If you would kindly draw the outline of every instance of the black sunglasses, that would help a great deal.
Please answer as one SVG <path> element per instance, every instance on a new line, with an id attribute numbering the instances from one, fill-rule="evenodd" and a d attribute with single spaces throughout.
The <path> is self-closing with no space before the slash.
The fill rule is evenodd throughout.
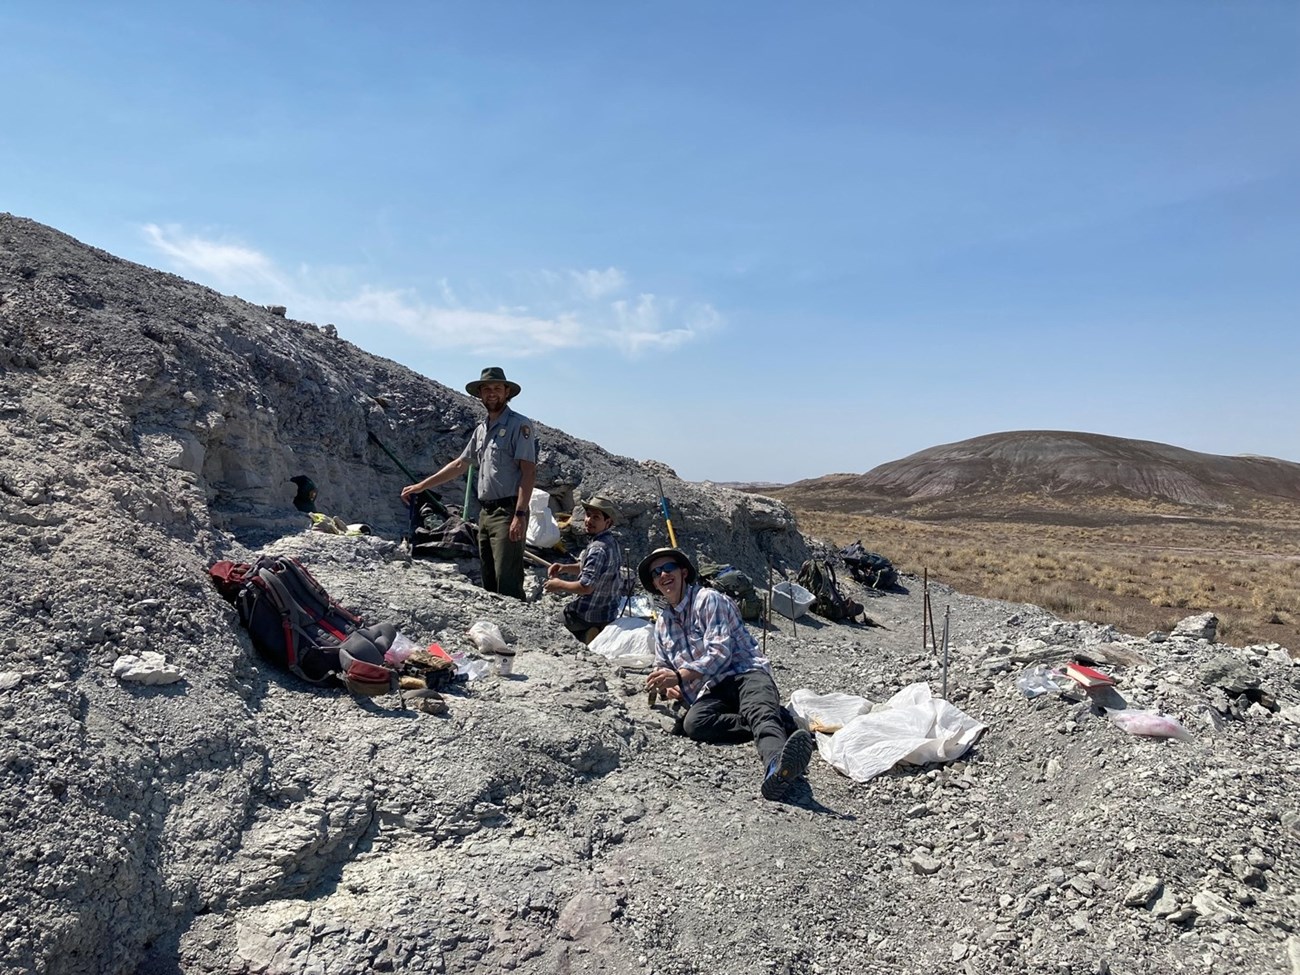
<path id="1" fill-rule="evenodd" d="M 652 579 L 656 579 L 661 575 L 671 572 L 677 571 L 681 568 L 676 562 L 668 562 L 652 568 L 648 571 Z"/>

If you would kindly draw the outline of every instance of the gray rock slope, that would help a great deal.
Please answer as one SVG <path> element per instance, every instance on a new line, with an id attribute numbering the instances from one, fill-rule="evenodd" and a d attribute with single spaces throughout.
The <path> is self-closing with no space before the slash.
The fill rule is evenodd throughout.
<path id="1" fill-rule="evenodd" d="M 475 588 L 472 563 L 411 561 L 399 541 L 404 517 L 392 502 L 405 478 L 366 438 L 372 433 L 421 472 L 457 450 L 475 417 L 472 401 L 316 329 L 101 253 L 30 221 L 0 216 L 0 783 L 0 971 L 53 973 L 652 972 L 1031 972 L 1300 971 L 1300 899 L 1296 666 L 1282 647 L 1219 647 L 1208 620 L 1141 638 L 931 586 L 934 605 L 953 614 L 948 698 L 990 728 L 972 752 L 946 767 L 903 766 L 862 784 L 817 760 L 791 803 L 762 802 L 753 748 L 699 746 L 664 732 L 667 714 L 648 705 L 640 679 L 579 648 L 559 624 L 560 599 L 504 600 Z M 212 561 L 264 552 L 297 555 L 339 599 L 372 621 L 391 620 L 413 638 L 472 653 L 469 624 L 494 620 L 519 652 L 515 675 L 466 683 L 438 717 L 405 708 L 396 696 L 359 700 L 266 669 L 205 575 Z M 654 476 L 663 475 L 686 546 L 763 576 L 765 560 L 793 565 L 809 547 L 779 503 L 677 479 L 661 465 L 639 464 L 543 427 L 542 483 L 562 507 L 587 490 L 611 493 L 628 509 L 622 536 L 635 557 L 662 541 Z M 939 655 L 921 645 L 922 593 L 911 578 L 906 591 L 857 594 L 879 626 L 779 621 L 759 632 L 781 687 L 858 693 L 880 702 L 914 681 L 941 688 Z M 1188 741 L 1129 737 L 1085 701 L 1021 697 L 1014 678 L 1024 666 L 1084 654 L 1120 675 L 1124 703 L 1177 716 L 1192 734 Z M 322 509 L 375 526 L 372 537 L 307 533 L 284 478 L 301 471 L 320 483 Z M 159 653 L 148 672 L 180 679 L 155 685 L 116 677 L 129 657 Z"/>

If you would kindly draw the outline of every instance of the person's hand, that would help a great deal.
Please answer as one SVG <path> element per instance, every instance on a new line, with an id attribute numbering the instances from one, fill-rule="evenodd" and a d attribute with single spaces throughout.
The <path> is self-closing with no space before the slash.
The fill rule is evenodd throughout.
<path id="1" fill-rule="evenodd" d="M 668 668 L 659 668 L 651 671 L 646 677 L 646 689 L 660 692 L 668 696 L 670 691 L 676 689 L 680 697 L 680 680 L 677 672 Z"/>
<path id="2" fill-rule="evenodd" d="M 407 501 L 411 495 L 417 493 L 417 485 L 413 484 L 404 487 L 401 491 L 401 497 L 403 501 Z"/>
<path id="3" fill-rule="evenodd" d="M 552 563 L 548 568 L 547 573 L 548 579 L 553 579 L 559 576 L 561 569 L 560 564 L 556 563 Z"/>
<path id="4" fill-rule="evenodd" d="M 543 586 L 544 591 L 548 593 L 558 593 L 564 591 L 562 587 L 562 580 L 551 578 L 546 581 Z"/>
<path id="5" fill-rule="evenodd" d="M 669 700 L 683 700 L 683 694 L 682 689 L 679 685 L 675 687 L 671 687 L 662 692 L 665 698 Z"/>
<path id="6" fill-rule="evenodd" d="M 515 515 L 512 519 L 509 528 L 508 536 L 511 542 L 517 542 L 523 539 L 525 535 L 526 525 L 526 520 L 523 516 Z"/>

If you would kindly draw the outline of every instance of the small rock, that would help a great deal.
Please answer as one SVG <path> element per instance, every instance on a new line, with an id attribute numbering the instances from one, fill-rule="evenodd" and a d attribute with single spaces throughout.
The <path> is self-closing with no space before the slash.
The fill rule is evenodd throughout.
<path id="1" fill-rule="evenodd" d="M 168 663 L 162 654 L 152 651 L 144 651 L 138 655 L 128 654 L 119 657 L 112 667 L 112 674 L 120 680 L 149 685 L 160 685 L 173 683 L 184 679 L 180 668 Z"/>
<path id="2" fill-rule="evenodd" d="M 938 860 L 921 855 L 917 855 L 912 858 L 910 862 L 913 872 L 918 875 L 927 876 L 937 874 L 943 865 Z"/>
<path id="3" fill-rule="evenodd" d="M 1145 906 L 1156 898 L 1161 893 L 1163 886 L 1162 882 L 1156 877 L 1147 875 L 1141 877 L 1130 886 L 1125 895 L 1123 902 L 1125 906 L 1136 907 Z"/>

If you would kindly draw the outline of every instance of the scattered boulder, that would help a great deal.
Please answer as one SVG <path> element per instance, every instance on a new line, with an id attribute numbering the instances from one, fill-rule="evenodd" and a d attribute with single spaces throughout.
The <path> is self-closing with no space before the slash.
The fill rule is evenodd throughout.
<path id="1" fill-rule="evenodd" d="M 1186 639 L 1203 640 L 1213 643 L 1216 638 L 1218 619 L 1213 613 L 1204 613 L 1180 620 L 1175 626 L 1171 634 L 1175 638 L 1181 637 Z"/>

